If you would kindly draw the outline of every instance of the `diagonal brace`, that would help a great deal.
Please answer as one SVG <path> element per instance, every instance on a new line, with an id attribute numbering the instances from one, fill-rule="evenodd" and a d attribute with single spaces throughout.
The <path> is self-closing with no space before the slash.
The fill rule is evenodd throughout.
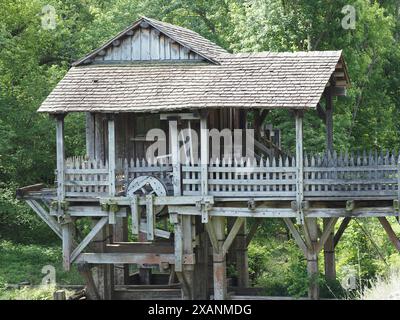
<path id="1" fill-rule="evenodd" d="M 235 222 L 230 231 L 225 241 L 222 246 L 222 252 L 225 253 L 228 251 L 236 236 L 240 229 L 244 223 L 245 222 L 245 218 L 241 217 L 238 217 Z"/>
<path id="2" fill-rule="evenodd" d="M 308 250 L 307 246 L 305 242 L 301 236 L 299 231 L 297 229 L 293 223 L 290 219 L 291 218 L 283 218 L 284 221 L 287 226 L 288 227 L 296 242 L 305 255 L 307 255 Z"/>
<path id="3" fill-rule="evenodd" d="M 315 250 L 317 254 L 321 251 L 330 235 L 338 219 L 339 218 L 334 217 L 332 218 L 330 218 L 328 223 L 323 231 L 319 241 L 318 242 L 315 247 Z"/>
<path id="4" fill-rule="evenodd" d="M 77 258 L 87 246 L 99 232 L 107 223 L 108 221 L 108 217 L 102 217 L 93 228 L 85 238 L 78 245 L 74 250 L 71 255 L 70 259 L 71 263 L 75 261 Z"/>

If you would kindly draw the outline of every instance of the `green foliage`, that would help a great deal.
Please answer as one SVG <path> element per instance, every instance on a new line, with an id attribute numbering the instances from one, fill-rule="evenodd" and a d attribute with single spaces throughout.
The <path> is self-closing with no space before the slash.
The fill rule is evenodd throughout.
<path id="1" fill-rule="evenodd" d="M 83 282 L 75 268 L 69 272 L 63 271 L 61 260 L 62 255 L 60 243 L 54 243 L 53 246 L 25 245 L 12 243 L 11 241 L 4 241 L 0 241 L 0 288 L 4 287 L 7 283 L 12 284 L 18 284 L 22 282 L 28 282 L 33 285 L 40 285 L 42 278 L 46 275 L 41 273 L 42 268 L 47 265 L 51 265 L 55 267 L 56 271 L 56 282 L 59 284 L 78 284 Z"/>

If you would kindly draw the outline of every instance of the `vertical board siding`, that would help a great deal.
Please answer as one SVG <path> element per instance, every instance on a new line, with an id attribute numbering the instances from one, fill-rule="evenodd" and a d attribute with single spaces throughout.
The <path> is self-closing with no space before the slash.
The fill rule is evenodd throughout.
<path id="1" fill-rule="evenodd" d="M 105 56 L 97 55 L 94 59 L 94 63 L 98 62 L 117 61 L 144 61 L 175 60 L 204 60 L 203 58 L 189 49 L 182 46 L 153 28 L 137 28 L 132 36 L 128 36 L 120 39 L 120 45 L 110 45 L 105 51 Z"/>

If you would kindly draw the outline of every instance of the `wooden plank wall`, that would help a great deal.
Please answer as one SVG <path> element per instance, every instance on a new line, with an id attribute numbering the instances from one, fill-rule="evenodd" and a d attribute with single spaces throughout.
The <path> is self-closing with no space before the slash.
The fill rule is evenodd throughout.
<path id="1" fill-rule="evenodd" d="M 128 36 L 121 40 L 117 40 L 107 49 L 103 53 L 96 56 L 94 63 L 98 62 L 101 63 L 115 61 L 128 61 L 181 60 L 205 60 L 202 57 L 177 43 L 168 37 L 160 33 L 157 29 L 140 27 L 134 31 L 133 35 Z"/>

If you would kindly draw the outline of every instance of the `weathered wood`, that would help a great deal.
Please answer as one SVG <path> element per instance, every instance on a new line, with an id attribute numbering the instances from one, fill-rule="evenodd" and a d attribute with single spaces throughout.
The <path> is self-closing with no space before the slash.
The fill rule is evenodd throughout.
<path id="1" fill-rule="evenodd" d="M 177 121 L 169 121 L 170 144 L 171 156 L 171 161 L 173 169 L 173 181 L 172 181 L 174 193 L 175 196 L 181 195 L 181 167 L 180 160 L 179 141 L 178 134 Z"/>
<path id="2" fill-rule="evenodd" d="M 93 113 L 87 112 L 86 115 L 86 153 L 90 160 L 95 158 L 95 117 Z"/>
<path id="3" fill-rule="evenodd" d="M 301 111 L 295 112 L 296 136 L 296 191 L 297 213 L 297 219 L 298 223 L 303 223 L 304 219 L 302 207 L 302 203 L 304 199 L 304 176 L 303 157 L 304 159 L 303 152 L 303 115 Z"/>
<path id="4" fill-rule="evenodd" d="M 334 227 L 338 219 L 339 218 L 335 217 L 333 218 L 329 218 L 327 222 L 325 223 L 323 233 L 322 233 L 318 242 L 315 247 L 315 250 L 318 254 L 324 246 L 326 242 L 330 236 L 334 229 Z"/>
<path id="5" fill-rule="evenodd" d="M 337 231 L 334 236 L 334 247 L 336 247 L 340 240 L 343 234 L 346 229 L 352 218 L 350 217 L 345 217 L 342 221 Z"/>
<path id="6" fill-rule="evenodd" d="M 56 117 L 56 140 L 57 162 L 57 197 L 59 202 L 63 201 L 65 197 L 64 180 L 64 161 L 65 157 L 64 134 L 64 115 L 60 115 Z M 62 212 L 59 212 L 61 216 Z M 60 206 L 58 210 L 60 211 Z"/>
<path id="7" fill-rule="evenodd" d="M 146 212 L 147 236 L 147 240 L 154 240 L 155 236 L 155 216 L 153 200 L 154 196 L 152 195 L 147 195 L 146 198 Z"/>
<path id="8" fill-rule="evenodd" d="M 213 263 L 214 285 L 214 300 L 225 300 L 227 296 L 226 268 L 226 256 L 222 249 L 223 245 L 225 241 L 225 217 L 214 217 L 212 223 L 215 229 L 215 234 L 218 242 L 218 246 L 219 250 L 217 252 L 214 248 L 213 257 Z"/>
<path id="9" fill-rule="evenodd" d="M 108 222 L 108 218 L 106 217 L 102 217 L 96 224 L 88 234 L 78 245 L 74 250 L 71 255 L 71 263 L 75 261 L 76 259 L 83 251 L 96 236 L 107 223 Z"/>
<path id="10" fill-rule="evenodd" d="M 92 269 L 92 271 L 94 286 L 96 288 L 99 298 L 103 300 L 108 300 L 112 299 L 114 286 L 114 273 L 112 265 L 98 264 Z M 111 238 L 110 230 L 106 225 L 95 237 L 91 243 L 91 248 L 93 252 L 101 254 L 105 252 L 106 247 L 110 242 Z M 97 224 L 98 220 L 93 218 L 92 223 L 93 227 Z M 75 261 L 79 266 L 79 261 L 82 255 Z"/>
<path id="11" fill-rule="evenodd" d="M 331 281 L 336 279 L 336 263 L 335 258 L 334 231 L 334 227 L 330 228 L 329 222 L 331 221 L 327 219 L 323 219 L 324 233 L 329 231 L 329 235 L 328 235 L 324 245 L 324 262 L 325 276 L 326 280 Z"/>
<path id="12" fill-rule="evenodd" d="M 289 229 L 293 237 L 297 244 L 303 252 L 306 256 L 307 254 L 307 246 L 300 233 L 295 226 L 291 220 L 292 219 L 286 218 L 282 218 Z"/>
<path id="13" fill-rule="evenodd" d="M 200 188 L 202 197 L 208 195 L 208 171 L 209 149 L 209 142 L 207 120 L 207 115 L 202 113 L 200 121 L 200 137 L 201 135 L 200 142 L 200 165 L 201 169 L 200 176 Z M 202 212 L 202 223 L 208 223 L 208 212 L 203 207 Z"/>
<path id="14" fill-rule="evenodd" d="M 246 235 L 246 217 L 244 222 L 240 228 L 236 237 L 235 241 L 236 261 L 237 279 L 238 283 L 238 287 L 249 287 L 249 275 L 248 254 L 248 250 L 247 252 L 249 238 Z"/>
<path id="15" fill-rule="evenodd" d="M 240 229 L 244 223 L 246 219 L 238 217 L 240 218 L 236 218 L 236 220 L 227 237 L 226 238 L 226 239 L 222 246 L 222 252 L 226 254 Z"/>
<path id="16" fill-rule="evenodd" d="M 143 253 L 132 254 L 130 253 L 83 253 L 78 257 L 77 262 L 84 262 L 92 264 L 146 264 L 161 265 L 162 263 L 175 264 L 175 258 L 173 254 L 165 254 Z"/>
<path id="17" fill-rule="evenodd" d="M 135 195 L 134 195 L 131 201 L 130 210 L 131 210 L 132 218 L 132 234 L 137 235 L 139 234 L 139 231 L 141 216 L 138 201 L 138 197 Z"/>
<path id="18" fill-rule="evenodd" d="M 378 218 L 382 226 L 386 232 L 390 240 L 397 250 L 400 252 L 400 241 L 399 239 L 393 230 L 390 224 L 386 218 L 387 217 L 380 217 Z"/>
<path id="19" fill-rule="evenodd" d="M 58 222 L 43 209 L 37 202 L 38 201 L 30 200 L 26 200 L 26 202 L 38 215 L 56 234 L 58 237 L 62 239 L 62 232 L 61 227 Z"/>
<path id="20" fill-rule="evenodd" d="M 309 298 L 314 300 L 319 298 L 319 288 L 318 279 L 319 275 L 318 264 L 318 255 L 316 250 L 318 235 L 317 219 L 313 218 L 305 218 L 305 231 L 306 229 L 312 245 L 307 247 L 307 252 L 306 256 L 307 260 L 307 269 L 309 280 Z"/>
<path id="21" fill-rule="evenodd" d="M 115 123 L 114 118 L 109 118 L 108 121 L 108 160 L 109 190 L 109 195 L 111 196 L 115 196 L 116 192 L 115 179 L 115 170 L 116 166 L 115 151 L 116 151 L 115 146 Z"/>
<path id="22" fill-rule="evenodd" d="M 86 285 L 86 295 L 89 300 L 100 300 L 100 296 L 94 279 L 92 273 L 88 264 L 87 264 L 82 263 L 77 265 L 77 267 L 78 271 L 84 280 L 84 281 Z"/>
<path id="23" fill-rule="evenodd" d="M 251 241 L 255 235 L 261 222 L 261 219 L 256 218 L 254 222 L 249 231 L 246 237 L 246 247 L 248 247 Z"/>
<path id="24" fill-rule="evenodd" d="M 130 242 L 119 242 L 117 243 L 107 244 L 105 250 L 106 253 L 129 253 L 133 254 L 140 253 L 145 253 L 166 254 L 174 254 L 174 247 L 172 243 L 166 242 L 134 242 L 136 243 Z"/>
<path id="25" fill-rule="evenodd" d="M 53 300 L 66 300 L 66 294 L 65 290 L 58 290 L 53 293 Z"/>
<path id="26" fill-rule="evenodd" d="M 24 195 L 28 194 L 30 192 L 35 191 L 39 191 L 44 188 L 45 188 L 45 185 L 41 183 L 42 184 L 37 184 L 24 187 L 20 188 L 19 187 L 16 191 L 16 198 L 19 199 L 23 199 Z"/>

